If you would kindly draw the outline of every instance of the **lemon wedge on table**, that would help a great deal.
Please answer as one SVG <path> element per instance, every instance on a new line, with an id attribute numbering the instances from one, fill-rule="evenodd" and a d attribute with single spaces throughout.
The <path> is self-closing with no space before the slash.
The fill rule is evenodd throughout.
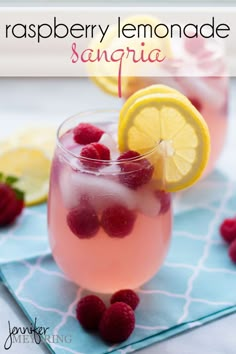
<path id="1" fill-rule="evenodd" d="M 110 54 L 114 51 L 122 49 L 125 51 L 127 46 L 136 52 L 137 59 L 140 55 L 141 49 L 145 54 L 145 58 L 154 49 L 159 49 L 164 53 L 163 56 L 170 57 L 172 56 L 172 52 L 170 38 L 166 37 L 160 39 L 156 37 L 151 38 L 147 36 L 138 38 L 136 37 L 128 39 L 123 37 L 118 38 L 117 28 L 117 24 L 112 26 L 111 27 L 101 44 L 98 37 L 91 42 L 90 46 L 96 53 L 97 49 L 101 52 L 105 50 Z M 119 61 L 113 62 L 106 62 L 105 59 L 88 63 L 88 70 L 91 80 L 104 91 L 112 95 L 117 96 L 118 94 L 118 83 Z M 145 28 L 149 25 L 155 27 L 160 21 L 155 17 L 148 15 L 136 15 L 126 18 L 121 21 L 120 27 L 126 24 L 132 24 L 136 27 L 141 24 Z M 131 60 L 128 61 L 123 58 L 123 66 L 130 76 L 134 67 L 137 73 L 137 63 L 133 64 Z M 121 73 L 122 77 L 121 80 L 122 92 L 125 91 L 129 83 L 129 77 Z M 165 35 L 161 28 L 159 34 Z M 144 42 L 145 46 L 141 47 L 141 42 Z M 127 57 L 127 53 L 125 53 L 124 58 Z M 143 63 L 141 68 L 146 66 Z"/>
<path id="2" fill-rule="evenodd" d="M 48 157 L 52 158 L 56 142 L 56 127 L 49 125 L 33 125 L 18 131 L 9 138 L 8 144 L 13 147 L 16 146 L 27 146 L 36 147 L 42 149 L 48 156 Z M 0 148 L 1 150 L 1 145 Z"/>
<path id="3" fill-rule="evenodd" d="M 1 141 L 0 142 L 0 153 L 7 150 L 7 149 L 11 148 L 12 145 L 11 144 L 8 140 L 3 140 Z"/>
<path id="4" fill-rule="evenodd" d="M 18 178 L 18 180 L 14 186 L 19 189 L 25 192 L 25 204 L 28 206 L 37 204 L 46 201 L 48 193 L 49 178 L 50 172 L 51 162 L 48 156 L 41 149 L 34 147 L 18 146 L 20 147 L 14 147 L 3 150 L 0 154 L 0 171 L 5 175 L 12 175 Z"/>
<path id="5" fill-rule="evenodd" d="M 177 91 L 165 86 L 156 85 L 149 88 L 143 89 L 141 93 L 137 92 L 125 103 L 120 115 L 118 133 L 118 143 L 121 151 L 134 150 L 142 154 L 152 152 L 157 158 L 155 164 L 155 169 L 153 179 L 157 181 L 158 187 L 173 192 L 187 188 L 196 182 L 201 176 L 207 164 L 210 151 L 210 140 L 208 128 L 204 119 L 188 99 Z"/>

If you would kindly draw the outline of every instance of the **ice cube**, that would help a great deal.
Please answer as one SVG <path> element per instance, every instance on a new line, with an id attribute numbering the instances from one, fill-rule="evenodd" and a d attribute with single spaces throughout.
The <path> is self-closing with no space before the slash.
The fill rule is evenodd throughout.
<path id="1" fill-rule="evenodd" d="M 59 186 L 63 202 L 64 205 L 66 209 L 71 209 L 75 207 L 78 203 L 78 196 L 79 194 L 78 187 L 74 180 L 73 175 L 77 173 L 69 166 L 63 169 L 60 175 L 59 182 Z"/>
<path id="2" fill-rule="evenodd" d="M 80 203 L 81 197 L 86 197 L 91 203 L 98 213 L 108 206 L 114 203 L 119 203 L 132 210 L 136 208 L 137 202 L 136 196 L 136 192 L 120 184 L 120 183 L 104 177 L 102 176 L 98 176 L 66 169 L 63 172 L 60 179 L 60 188 L 62 195 L 63 201 L 66 208 L 69 209 L 76 207 Z"/>
<path id="3" fill-rule="evenodd" d="M 100 170 L 100 174 L 103 175 L 109 174 L 112 175 L 116 175 L 118 177 L 119 172 L 120 174 L 120 169 L 119 164 L 111 163 L 106 166 L 101 168 Z"/>
<path id="4" fill-rule="evenodd" d="M 137 207 L 140 212 L 145 215 L 150 217 L 154 217 L 158 215 L 160 211 L 161 206 L 160 204 L 160 200 L 156 197 L 154 192 L 150 187 L 146 186 L 139 188 L 137 192 L 137 203 L 138 201 Z"/>
<path id="5" fill-rule="evenodd" d="M 76 170 L 81 169 L 82 165 L 83 166 L 80 162 L 79 158 L 74 157 L 70 159 L 70 163 L 72 167 L 72 169 L 76 171 Z"/>
<path id="6" fill-rule="evenodd" d="M 111 135 L 110 135 L 106 133 L 104 133 L 100 139 L 99 142 L 100 143 L 108 147 L 110 151 L 111 155 L 118 154 L 118 151 L 116 142 Z"/>

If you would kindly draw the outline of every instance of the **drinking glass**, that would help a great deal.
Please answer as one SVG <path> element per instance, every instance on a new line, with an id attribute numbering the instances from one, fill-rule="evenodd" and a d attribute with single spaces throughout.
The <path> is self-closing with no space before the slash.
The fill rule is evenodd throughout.
<path id="1" fill-rule="evenodd" d="M 101 128 L 115 139 L 117 134 L 118 112 L 114 111 L 92 111 L 81 113 L 67 120 L 58 128 L 57 145 L 53 161 L 51 174 L 48 213 L 49 238 L 52 251 L 55 260 L 59 266 L 71 280 L 84 288 L 101 293 L 111 293 L 117 290 L 127 288 L 137 288 L 154 276 L 161 266 L 167 253 L 172 231 L 172 218 L 171 195 L 158 189 L 152 181 L 136 189 L 129 188 L 125 182 L 129 181 L 133 172 L 124 172 L 122 168 L 127 161 L 117 161 L 116 150 L 114 145 L 113 160 L 107 161 L 93 160 L 80 156 L 81 147 L 73 139 L 73 129 L 81 122 L 91 123 Z M 158 163 L 156 150 L 138 157 L 129 159 L 129 163 L 136 164 L 137 171 L 143 165 L 152 167 Z M 86 229 L 85 234 L 78 230 L 78 225 Z M 71 215 L 77 217 L 71 219 Z"/>

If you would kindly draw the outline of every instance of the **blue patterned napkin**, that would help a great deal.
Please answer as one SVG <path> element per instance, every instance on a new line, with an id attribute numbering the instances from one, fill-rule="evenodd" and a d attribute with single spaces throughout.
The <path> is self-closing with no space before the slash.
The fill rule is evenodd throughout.
<path id="1" fill-rule="evenodd" d="M 75 307 L 78 299 L 87 292 L 83 289 L 79 288 L 64 277 L 49 254 L 1 265 L 2 278 L 19 304 L 33 322 L 36 316 L 40 325 L 50 327 L 49 334 L 51 339 L 53 334 L 55 343 L 46 343 L 56 354 L 99 354 L 113 352 L 122 354 L 128 353 L 169 337 L 188 329 L 195 327 L 219 317 L 236 311 L 236 268 L 228 258 L 226 245 L 221 241 L 218 232 L 218 227 L 222 219 L 235 213 L 236 209 L 236 184 L 223 179 L 222 175 L 218 175 L 215 179 L 211 181 L 213 197 L 208 199 L 208 203 L 204 199 L 205 189 L 201 191 L 202 199 L 198 197 L 195 208 L 186 207 L 175 216 L 175 220 L 172 244 L 167 260 L 159 273 L 150 281 L 138 290 L 141 300 L 140 305 L 136 311 L 136 327 L 134 332 L 128 340 L 120 345 L 114 346 L 107 346 L 98 336 L 92 335 L 82 330 L 75 318 Z M 178 206 L 185 205 L 189 195 L 185 195 L 184 200 L 181 204 L 179 195 Z M 65 338 L 60 341 L 56 343 L 55 338 Z M 192 205 L 196 203 L 191 195 Z M 24 228 L 20 231 L 25 235 Z"/>
<path id="2" fill-rule="evenodd" d="M 49 243 L 48 245 L 47 227 L 46 204 L 41 205 L 25 209 L 22 216 L 20 217 L 14 225 L 6 228 L 0 228 L 0 263 L 7 263 L 12 261 L 24 259 L 39 255 L 46 254 L 50 253 Z"/>

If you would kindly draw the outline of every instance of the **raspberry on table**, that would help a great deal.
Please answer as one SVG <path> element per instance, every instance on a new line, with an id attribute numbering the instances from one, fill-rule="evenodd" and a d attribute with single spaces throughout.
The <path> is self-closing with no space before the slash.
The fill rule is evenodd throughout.
<path id="1" fill-rule="evenodd" d="M 160 190 L 156 191 L 155 192 L 156 197 L 160 200 L 160 214 L 164 214 L 170 209 L 171 203 L 171 198 L 170 194 L 164 191 Z"/>
<path id="2" fill-rule="evenodd" d="M 147 159 L 143 158 L 139 160 L 133 160 L 129 161 L 129 159 L 134 158 L 140 156 L 137 152 L 131 150 L 124 153 L 119 156 L 118 161 L 122 161 L 120 165 L 121 172 L 119 175 L 119 179 L 121 183 L 132 189 L 136 189 L 141 186 L 148 183 L 151 179 L 154 171 L 154 168 Z M 127 162 L 124 161 L 127 160 Z"/>
<path id="3" fill-rule="evenodd" d="M 70 229 L 73 233 L 75 235 L 79 238 L 82 239 L 87 239 L 92 237 L 95 236 L 99 229 L 99 220 L 95 210 L 94 209 L 89 203 L 81 203 L 81 205 L 69 211 L 68 215 L 67 216 L 67 223 Z"/>
<path id="4" fill-rule="evenodd" d="M 87 123 L 80 123 L 75 129 L 74 127 L 73 135 L 74 133 L 74 138 L 75 142 L 79 144 L 84 145 L 99 141 L 104 132 L 103 130 L 91 124 Z"/>
<path id="5" fill-rule="evenodd" d="M 233 242 L 236 238 L 236 218 L 228 218 L 224 220 L 220 226 L 220 233 L 222 238 L 228 243 L 229 243 Z"/>
<path id="6" fill-rule="evenodd" d="M 233 263 L 236 263 L 236 239 L 230 244 L 229 249 L 229 256 Z"/>
<path id="7" fill-rule="evenodd" d="M 83 157 L 94 160 L 101 160 L 101 162 L 95 161 L 90 161 L 85 159 L 81 159 L 81 162 L 86 166 L 91 168 L 96 167 L 100 167 L 104 162 L 102 161 L 106 161 L 110 160 L 110 151 L 105 145 L 98 143 L 91 143 L 82 148 L 80 155 Z"/>
<path id="8" fill-rule="evenodd" d="M 105 312 L 106 308 L 105 304 L 104 303 L 98 296 L 93 295 L 89 295 L 84 297 L 78 302 L 76 310 L 76 316 L 82 327 L 88 330 L 95 330 L 99 328 L 99 324 L 103 314 Z"/>
<path id="9" fill-rule="evenodd" d="M 16 218 L 21 214 L 24 207 L 24 194 L 19 191 L 13 188 L 10 184 L 1 181 L 0 186 L 0 227 L 3 226 L 7 226 L 15 222 Z"/>
<path id="10" fill-rule="evenodd" d="M 140 301 L 138 296 L 133 290 L 129 289 L 123 289 L 114 293 L 111 298 L 110 303 L 112 304 L 118 302 L 122 302 L 127 304 L 134 310 L 136 309 Z"/>
<path id="11" fill-rule="evenodd" d="M 100 322 L 99 329 L 100 334 L 103 339 L 107 342 L 112 343 L 117 343 L 125 341 L 129 337 L 133 331 L 135 326 L 135 316 L 132 308 L 128 305 L 122 302 L 116 302 L 109 307 L 104 313 Z"/>
<path id="12" fill-rule="evenodd" d="M 122 238 L 130 234 L 133 228 L 136 218 L 136 216 L 134 212 L 128 209 L 122 205 L 120 204 L 115 204 L 113 205 L 108 207 L 103 211 L 101 219 L 101 225 L 107 234 L 111 237 L 115 237 Z"/>

